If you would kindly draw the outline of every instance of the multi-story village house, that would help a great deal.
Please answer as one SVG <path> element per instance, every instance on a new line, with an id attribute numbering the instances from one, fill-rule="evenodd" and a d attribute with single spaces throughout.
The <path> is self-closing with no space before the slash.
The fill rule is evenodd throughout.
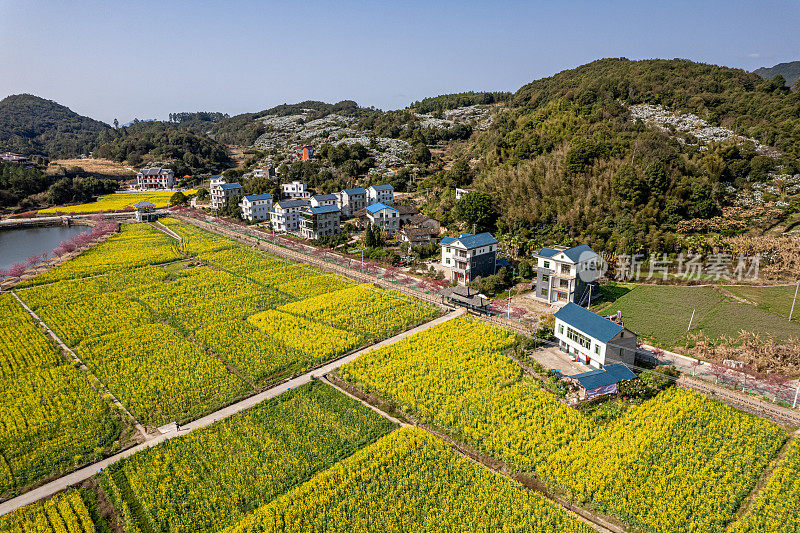
<path id="1" fill-rule="evenodd" d="M 343 217 L 348 218 L 353 217 L 355 213 L 366 206 L 366 190 L 362 188 L 349 188 L 337 193 L 337 205 L 341 211 Z"/>
<path id="2" fill-rule="evenodd" d="M 583 299 L 588 298 L 587 281 L 591 281 L 595 277 L 583 275 L 597 269 L 601 257 L 587 245 L 583 244 L 572 248 L 556 247 L 545 247 L 532 255 L 536 261 L 533 297 L 538 300 L 550 304 L 554 303 L 563 304 L 570 302 L 582 303 Z"/>
<path id="3" fill-rule="evenodd" d="M 387 205 L 393 205 L 394 201 L 394 190 L 392 185 L 386 184 L 381 184 L 379 185 L 372 185 L 366 189 L 367 193 L 367 205 L 378 203 L 381 203 Z"/>
<path id="4" fill-rule="evenodd" d="M 400 226 L 400 221 L 399 212 L 393 207 L 379 203 L 368 205 L 365 209 L 366 213 L 366 219 L 369 224 L 385 231 L 390 235 L 397 231 Z"/>
<path id="5" fill-rule="evenodd" d="M 307 188 L 307 184 L 296 180 L 289 183 L 285 183 L 281 185 L 282 191 L 282 195 L 284 199 L 290 199 L 309 198 L 311 195 Z"/>
<path id="6" fill-rule="evenodd" d="M 210 192 L 212 200 L 211 205 L 212 209 L 217 210 L 225 207 L 230 199 L 236 197 L 241 196 L 242 186 L 238 183 L 220 183 L 222 184 L 211 185 Z"/>
<path id="7" fill-rule="evenodd" d="M 300 233 L 304 238 L 311 239 L 318 239 L 325 236 L 335 235 L 341 232 L 340 223 L 340 211 L 338 207 L 334 205 L 329 205 L 320 207 L 306 206 L 299 211 L 299 227 Z"/>
<path id="8" fill-rule="evenodd" d="M 255 194 L 243 196 L 239 205 L 241 209 L 241 215 L 243 219 L 250 220 L 270 220 L 270 213 L 272 209 L 273 199 L 272 195 L 266 194 Z"/>
<path id="9" fill-rule="evenodd" d="M 270 214 L 270 220 L 273 231 L 283 233 L 297 233 L 299 229 L 299 211 L 308 206 L 305 201 L 297 199 L 293 200 L 285 200 L 275 203 Z"/>
<path id="10" fill-rule="evenodd" d="M 476 278 L 495 274 L 497 261 L 497 240 L 489 233 L 476 234 L 462 233 L 458 238 L 444 237 L 440 242 L 442 253 L 441 264 L 450 270 L 450 279 L 461 284 L 468 284 Z"/>
<path id="11" fill-rule="evenodd" d="M 141 189 L 171 189 L 175 183 L 174 173 L 171 169 L 156 167 L 144 168 L 137 173 L 137 187 Z"/>

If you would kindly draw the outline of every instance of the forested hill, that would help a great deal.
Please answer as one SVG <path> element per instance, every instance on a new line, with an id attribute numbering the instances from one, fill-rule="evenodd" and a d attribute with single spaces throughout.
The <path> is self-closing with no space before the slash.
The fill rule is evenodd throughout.
<path id="1" fill-rule="evenodd" d="M 772 79 L 774 76 L 779 75 L 785 79 L 788 86 L 792 87 L 796 90 L 798 90 L 797 84 L 800 79 L 800 61 L 794 61 L 792 62 L 780 63 L 771 67 L 762 67 L 752 72 L 765 79 Z"/>
<path id="2" fill-rule="evenodd" d="M 554 242 L 566 244 L 588 242 L 597 249 L 611 252 L 672 251 L 690 231 L 713 231 L 728 235 L 768 224 L 762 220 L 736 218 L 753 215 L 731 209 L 759 183 L 765 187 L 773 174 L 792 175 L 800 173 L 800 94 L 746 71 L 680 60 L 631 61 L 624 59 L 604 59 L 530 83 L 516 92 L 489 130 L 473 137 L 463 157 L 479 162 L 474 186 L 492 197 L 499 213 L 498 231 L 507 233 L 526 248 Z M 712 126 L 724 126 L 763 145 L 777 147 L 781 156 L 749 142 L 734 139 L 716 142 L 703 142 L 696 131 L 678 131 L 674 126 L 654 127 L 632 117 L 632 106 L 639 104 L 665 106 L 645 111 L 692 113 Z M 770 212 L 780 219 L 797 212 L 796 202 L 784 202 Z"/>
<path id="3" fill-rule="evenodd" d="M 11 151 L 31 155 L 35 154 L 48 157 L 80 155 L 91 151 L 95 140 L 101 132 L 109 130 L 110 126 L 102 122 L 77 114 L 68 108 L 53 101 L 27 94 L 9 96 L 0 102 L 0 151 Z"/>

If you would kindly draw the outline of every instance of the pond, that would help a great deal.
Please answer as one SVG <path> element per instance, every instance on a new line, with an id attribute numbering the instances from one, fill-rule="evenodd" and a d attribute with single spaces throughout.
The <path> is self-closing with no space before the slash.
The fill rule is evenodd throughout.
<path id="1" fill-rule="evenodd" d="M 80 233 L 91 231 L 91 227 L 79 225 L 71 226 L 54 226 L 8 229 L 0 229 L 0 270 L 4 270 L 18 262 L 23 262 L 30 256 L 52 251 L 61 242 L 67 240 Z"/>

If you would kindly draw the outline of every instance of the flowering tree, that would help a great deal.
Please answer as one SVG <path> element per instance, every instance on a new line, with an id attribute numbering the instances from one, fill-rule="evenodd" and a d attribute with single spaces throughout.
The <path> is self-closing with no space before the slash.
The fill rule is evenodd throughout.
<path id="1" fill-rule="evenodd" d="M 25 263 L 19 262 L 12 265 L 6 272 L 8 276 L 13 277 L 20 277 L 25 271 L 29 266 Z"/>

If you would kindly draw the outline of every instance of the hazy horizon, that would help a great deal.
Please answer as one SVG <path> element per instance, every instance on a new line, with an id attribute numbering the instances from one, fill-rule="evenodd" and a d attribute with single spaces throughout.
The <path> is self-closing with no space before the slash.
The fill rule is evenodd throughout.
<path id="1" fill-rule="evenodd" d="M 34 1 L 0 0 L 0 57 L 6 74 L 0 80 L 0 98 L 25 92 L 55 101 L 79 113 L 106 122 L 167 118 L 169 112 L 218 111 L 233 115 L 306 100 L 355 100 L 360 105 L 396 110 L 424 97 L 467 91 L 514 91 L 530 81 L 604 57 L 687 59 L 749 70 L 800 59 L 800 39 L 795 28 L 800 16 L 800 3 L 775 1 L 757 4 L 673 2 L 655 6 L 625 1 L 609 7 L 586 1 L 567 4 L 504 2 L 488 4 L 471 2 L 407 3 L 308 2 L 299 7 L 289 3 L 244 1 L 196 3 L 171 1 L 110 4 L 80 0 L 68 4 Z"/>

